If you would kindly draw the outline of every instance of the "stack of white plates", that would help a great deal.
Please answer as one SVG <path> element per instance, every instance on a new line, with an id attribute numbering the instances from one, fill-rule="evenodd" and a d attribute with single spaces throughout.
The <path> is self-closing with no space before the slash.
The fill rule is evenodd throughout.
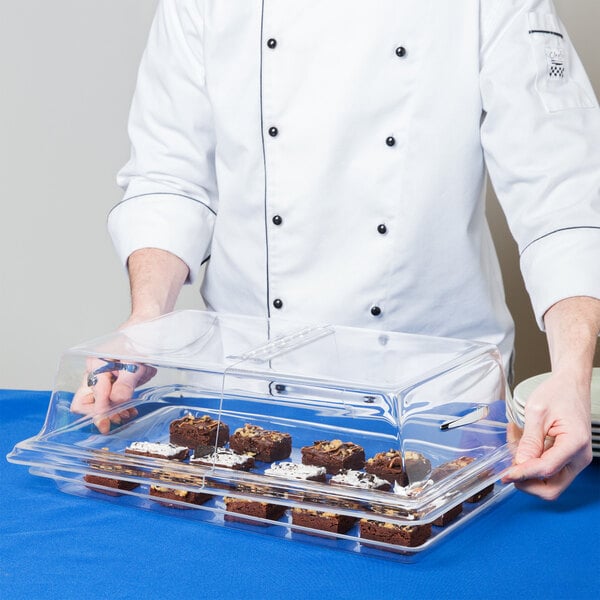
<path id="1" fill-rule="evenodd" d="M 550 373 L 545 373 L 525 380 L 516 386 L 513 397 L 508 399 L 508 412 L 513 421 L 522 426 L 524 422 L 524 417 L 525 405 L 529 396 L 537 387 L 544 380 L 549 377 Z M 600 457 L 600 368 L 595 368 L 593 371 L 591 391 L 591 427 L 592 447 L 593 457 Z"/>

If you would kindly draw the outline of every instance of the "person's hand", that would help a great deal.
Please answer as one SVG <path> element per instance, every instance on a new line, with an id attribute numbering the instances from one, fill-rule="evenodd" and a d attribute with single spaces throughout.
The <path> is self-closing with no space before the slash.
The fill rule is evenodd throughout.
<path id="1" fill-rule="evenodd" d="M 509 442 L 514 448 L 514 463 L 502 481 L 507 482 L 514 482 L 516 487 L 521 490 L 548 500 L 554 500 L 564 491 L 573 480 L 592 460 L 591 441 L 590 388 L 576 382 L 566 374 L 553 374 L 532 393 L 525 406 L 525 425 L 523 430 L 511 423 L 508 430 Z"/>
<path id="2" fill-rule="evenodd" d="M 84 415 L 94 415 L 94 423 L 101 433 L 106 434 L 110 431 L 111 423 L 118 425 L 133 418 L 138 414 L 136 408 L 125 408 L 119 411 L 113 409 L 127 402 L 132 398 L 135 388 L 149 381 L 156 373 L 155 369 L 146 365 L 115 362 L 113 369 L 95 374 L 98 370 L 110 365 L 105 361 L 95 358 L 88 359 L 82 383 L 75 394 L 70 407 L 71 412 Z M 131 317 L 120 329 L 124 328 L 140 321 Z"/>

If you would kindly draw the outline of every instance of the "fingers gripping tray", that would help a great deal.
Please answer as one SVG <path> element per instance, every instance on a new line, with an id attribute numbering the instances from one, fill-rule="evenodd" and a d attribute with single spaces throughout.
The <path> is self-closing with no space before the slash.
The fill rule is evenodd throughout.
<path id="1" fill-rule="evenodd" d="M 68 350 L 61 359 L 45 424 L 39 434 L 18 444 L 9 456 L 10 461 L 30 466 L 31 473 L 55 479 L 61 490 L 207 522 L 401 560 L 417 556 L 502 499 L 513 488 L 498 481 L 512 460 L 506 440 L 505 383 L 499 354 L 493 346 L 459 340 L 332 326 L 317 326 L 197 311 L 180 311 L 118 332 Z"/>

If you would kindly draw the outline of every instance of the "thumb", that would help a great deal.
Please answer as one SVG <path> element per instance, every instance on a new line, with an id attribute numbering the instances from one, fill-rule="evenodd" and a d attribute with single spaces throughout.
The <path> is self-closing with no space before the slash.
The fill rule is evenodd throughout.
<path id="1" fill-rule="evenodd" d="M 539 458 L 543 454 L 544 450 L 545 433 L 541 420 L 526 420 L 523 433 L 518 445 L 515 457 L 516 464 L 521 464 L 526 462 L 531 459 Z"/>

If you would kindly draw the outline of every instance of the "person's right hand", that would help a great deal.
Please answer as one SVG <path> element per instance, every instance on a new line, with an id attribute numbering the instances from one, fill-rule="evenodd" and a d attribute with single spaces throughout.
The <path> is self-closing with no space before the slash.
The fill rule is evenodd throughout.
<path id="1" fill-rule="evenodd" d="M 120 411 L 114 411 L 115 408 L 129 401 L 137 387 L 146 383 L 155 375 L 156 369 L 146 365 L 136 364 L 128 370 L 121 368 L 122 363 L 116 363 L 115 369 L 95 375 L 95 385 L 89 385 L 89 376 L 98 369 L 106 366 L 107 362 L 97 358 L 92 358 L 87 360 L 87 367 L 81 384 L 75 394 L 70 407 L 71 412 L 84 415 L 92 415 L 94 418 L 93 422 L 102 434 L 106 434 L 110 431 L 111 423 L 120 424 L 133 418 L 138 414 L 136 408 L 125 408 Z M 132 317 L 120 329 L 141 321 Z"/>

